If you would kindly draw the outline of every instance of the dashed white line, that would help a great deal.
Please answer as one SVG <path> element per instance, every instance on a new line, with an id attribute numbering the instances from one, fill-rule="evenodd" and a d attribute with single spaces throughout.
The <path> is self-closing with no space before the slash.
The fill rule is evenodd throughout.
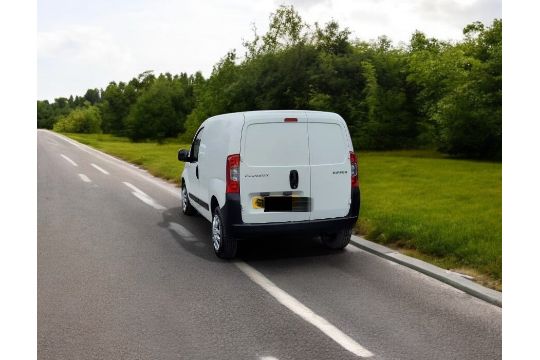
<path id="1" fill-rule="evenodd" d="M 361 357 L 370 357 L 374 355 L 371 352 L 359 344 L 353 339 L 347 335 L 323 318 L 315 313 L 296 299 L 280 288 L 258 271 L 249 265 L 243 262 L 235 262 L 236 266 L 253 281 L 260 286 L 279 302 L 297 315 L 317 328 L 341 346 L 355 355 Z"/>
<path id="2" fill-rule="evenodd" d="M 169 229 L 170 229 L 175 232 L 185 240 L 191 242 L 199 241 L 198 240 L 195 235 L 188 230 L 188 229 L 181 225 L 175 222 L 170 222 L 169 225 Z"/>
<path id="3" fill-rule="evenodd" d="M 61 156 L 62 157 L 67 161 L 72 164 L 72 165 L 77 167 L 78 165 L 77 163 L 65 155 L 64 154 L 60 154 Z"/>
<path id="4" fill-rule="evenodd" d="M 165 207 L 157 203 L 151 198 L 145 194 L 142 193 L 132 192 L 132 194 L 143 202 L 157 210 L 165 210 Z"/>
<path id="5" fill-rule="evenodd" d="M 92 181 L 84 174 L 80 173 L 78 174 L 82 181 L 89 183 Z"/>
<path id="6" fill-rule="evenodd" d="M 157 210 L 165 210 L 166 208 L 159 204 L 153 199 L 151 197 L 135 186 L 128 182 L 123 182 L 124 184 L 133 190 L 132 193 L 133 195 L 143 202 Z"/>
<path id="7" fill-rule="evenodd" d="M 91 163 L 91 167 L 92 166 L 98 170 L 99 171 L 107 175 L 109 175 L 109 172 L 104 169 L 93 163 Z"/>
<path id="8" fill-rule="evenodd" d="M 130 188 L 135 192 L 141 193 L 147 195 L 144 192 L 135 186 L 128 182 L 123 182 L 124 184 Z"/>
<path id="9" fill-rule="evenodd" d="M 181 199 L 180 191 L 166 183 L 163 180 L 157 179 L 143 170 L 134 165 L 121 160 L 103 152 L 72 140 L 63 135 L 58 134 L 48 130 L 38 130 L 41 131 L 46 132 L 66 142 L 95 157 L 110 164 L 121 167 L 124 170 L 128 171 L 137 176 L 161 188 L 177 198 Z"/>

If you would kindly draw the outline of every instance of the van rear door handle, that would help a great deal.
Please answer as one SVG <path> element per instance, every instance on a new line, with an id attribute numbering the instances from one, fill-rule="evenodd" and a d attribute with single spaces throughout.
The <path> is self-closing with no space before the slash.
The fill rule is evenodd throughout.
<path id="1" fill-rule="evenodd" d="M 298 186 L 299 178 L 297 170 L 291 170 L 289 176 L 290 185 L 291 189 L 296 189 Z"/>
<path id="2" fill-rule="evenodd" d="M 198 180 L 199 178 L 198 165 L 196 165 L 196 176 Z"/>

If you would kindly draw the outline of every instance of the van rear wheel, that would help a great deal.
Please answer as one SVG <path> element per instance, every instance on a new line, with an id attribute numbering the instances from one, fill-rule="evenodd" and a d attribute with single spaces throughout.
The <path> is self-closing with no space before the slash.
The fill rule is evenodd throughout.
<path id="1" fill-rule="evenodd" d="M 229 234 L 223 221 L 223 217 L 220 210 L 219 206 L 216 206 L 213 212 L 212 225 L 212 242 L 214 250 L 217 256 L 224 259 L 231 259 L 235 257 L 237 250 L 237 246 L 238 240 Z"/>
<path id="2" fill-rule="evenodd" d="M 352 226 L 349 226 L 335 233 L 325 233 L 321 234 L 321 238 L 323 245 L 330 249 L 336 250 L 340 250 L 345 248 L 349 244 L 352 234 Z"/>

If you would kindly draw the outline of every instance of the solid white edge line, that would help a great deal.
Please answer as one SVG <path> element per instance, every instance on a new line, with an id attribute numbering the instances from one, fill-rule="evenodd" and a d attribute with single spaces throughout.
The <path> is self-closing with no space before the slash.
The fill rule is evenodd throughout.
<path id="1" fill-rule="evenodd" d="M 76 167 L 78 167 L 78 164 L 74 161 L 65 155 L 64 154 L 60 154 L 61 156 L 62 157 L 71 164 Z"/>
<path id="2" fill-rule="evenodd" d="M 91 163 L 91 167 L 92 166 L 98 170 L 99 171 L 107 175 L 109 175 L 109 172 L 104 169 L 93 163 Z"/>
<path id="3" fill-rule="evenodd" d="M 82 181 L 83 180 L 85 182 L 89 183 L 92 181 L 84 174 L 80 173 L 78 174 Z"/>
<path id="4" fill-rule="evenodd" d="M 350 337 L 337 328 L 325 319 L 315 313 L 296 299 L 280 288 L 258 271 L 246 263 L 242 262 L 235 262 L 235 265 L 255 283 L 260 286 L 279 302 L 297 315 L 317 328 L 345 349 L 359 357 L 371 357 L 373 354 Z"/>

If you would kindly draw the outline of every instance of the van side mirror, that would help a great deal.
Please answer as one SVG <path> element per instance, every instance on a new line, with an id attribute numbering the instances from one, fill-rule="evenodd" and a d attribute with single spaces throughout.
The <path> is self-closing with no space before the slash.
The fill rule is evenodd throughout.
<path id="1" fill-rule="evenodd" d="M 189 150 L 184 149 L 180 149 L 178 152 L 178 160 L 181 161 L 186 162 L 190 162 L 191 160 L 190 156 L 189 155 Z"/>

